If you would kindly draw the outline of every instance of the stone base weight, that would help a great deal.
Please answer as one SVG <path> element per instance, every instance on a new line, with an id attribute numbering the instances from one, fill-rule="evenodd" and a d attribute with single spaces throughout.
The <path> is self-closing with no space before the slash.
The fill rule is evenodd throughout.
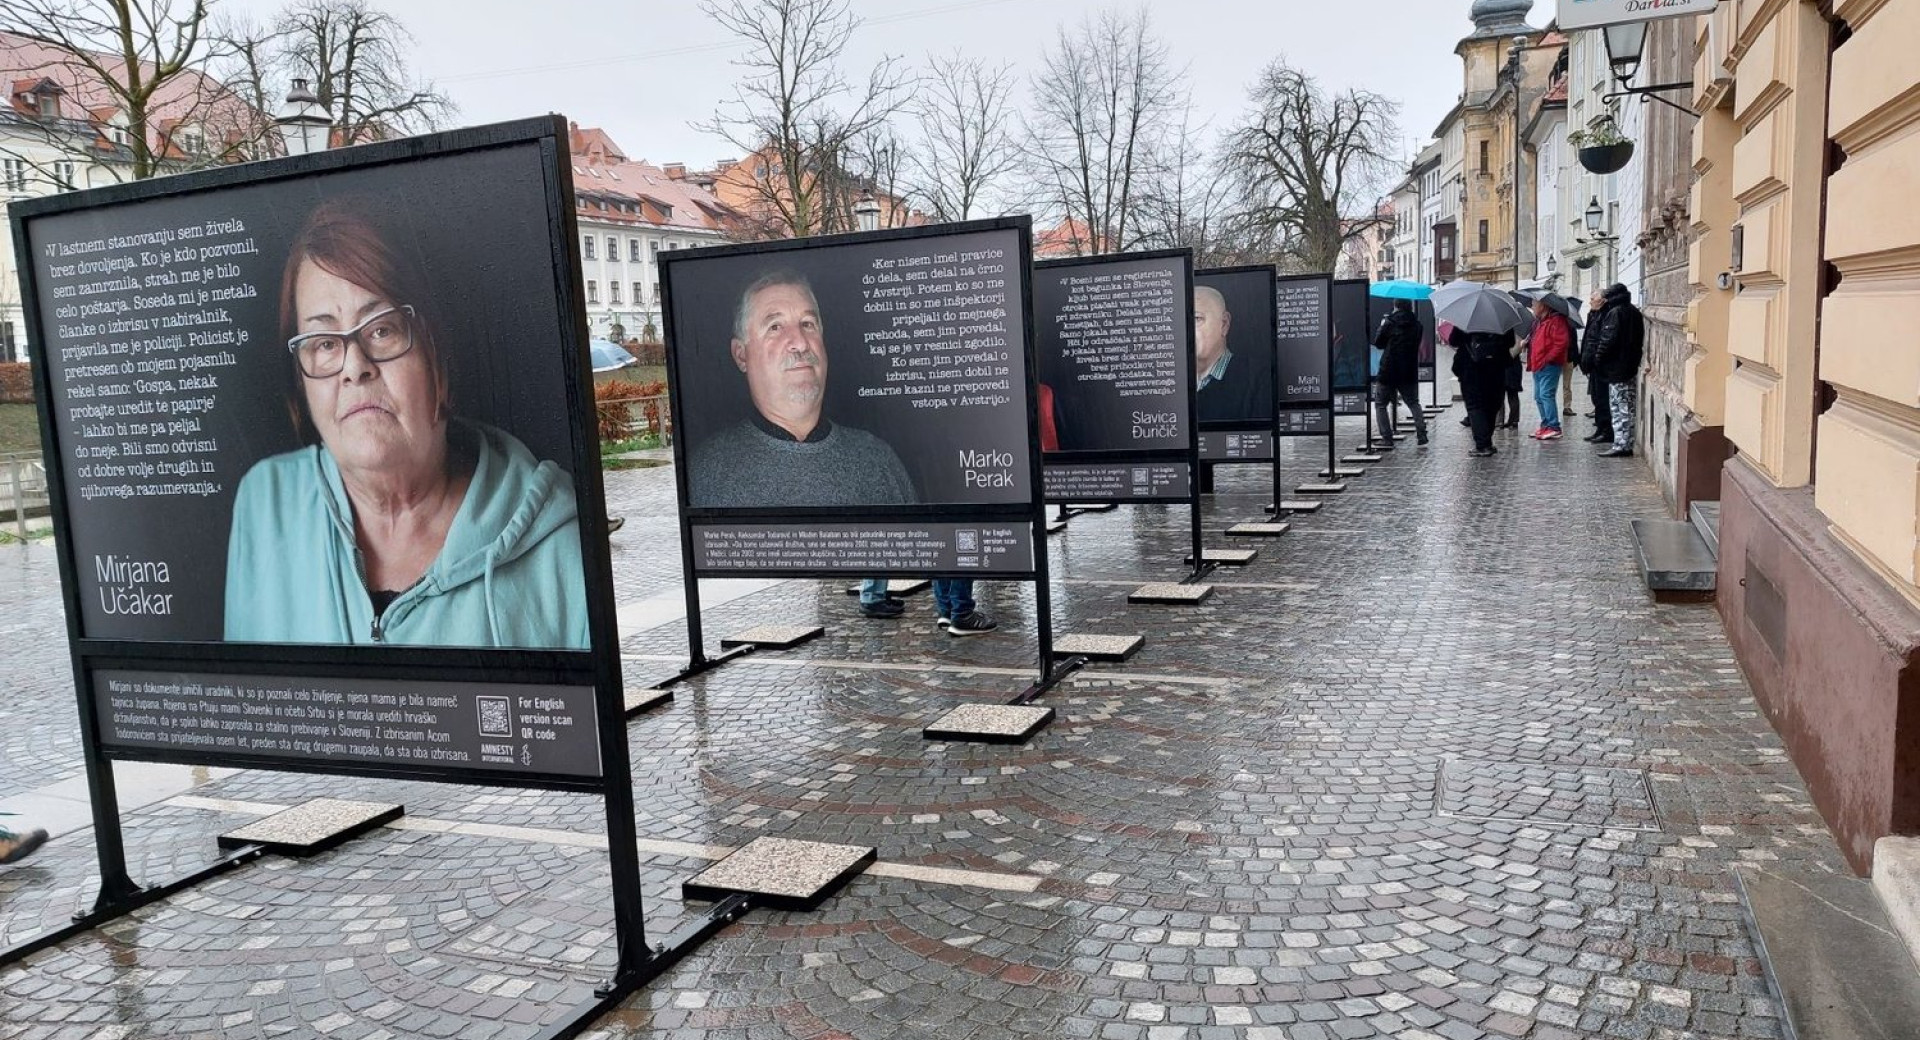
<path id="1" fill-rule="evenodd" d="M 1065 508 L 1073 512 L 1081 513 L 1109 512 L 1116 509 L 1117 505 L 1113 503 L 1095 503 L 1091 504 L 1075 503 L 1066 503 Z"/>
<path id="2" fill-rule="evenodd" d="M 1367 472 L 1364 468 L 1350 467 L 1336 467 L 1330 470 L 1323 469 L 1318 472 L 1319 477 L 1330 479 L 1335 478 L 1347 478 L 1361 476 Z M 1301 490 L 1305 491 L 1304 486 Z"/>
<path id="3" fill-rule="evenodd" d="M 790 649 L 825 634 L 823 626 L 782 626 L 771 625 L 752 628 L 722 638 L 720 642 L 723 649 L 740 646 L 753 646 L 757 648 L 780 650 Z"/>
<path id="4" fill-rule="evenodd" d="M 1202 549 L 1202 562 L 1233 566 L 1243 566 L 1252 562 L 1257 557 L 1257 550 L 1247 549 Z M 1183 561 L 1191 567 L 1195 562 L 1190 554 Z"/>
<path id="5" fill-rule="evenodd" d="M 1066 530 L 1069 526 L 1066 520 L 1053 519 L 1046 522 L 1046 531 L 1049 535 L 1059 533 Z"/>
<path id="6" fill-rule="evenodd" d="M 295 857 L 309 856 L 335 847 L 350 839 L 398 818 L 405 812 L 403 806 L 395 804 L 318 798 L 264 817 L 235 830 L 219 835 L 217 842 L 220 848 L 229 850 L 258 845 L 268 852 Z"/>
<path id="7" fill-rule="evenodd" d="M 1056 638 L 1053 644 L 1055 658 L 1079 656 L 1091 661 L 1112 662 L 1124 662 L 1136 654 L 1144 645 L 1144 637 L 1139 635 L 1066 634 Z"/>
<path id="8" fill-rule="evenodd" d="M 1383 456 L 1364 452 L 1358 452 L 1341 457 L 1341 462 L 1369 464 L 1383 461 Z M 1389 446 L 1386 450 L 1393 450 Z"/>
<path id="9" fill-rule="evenodd" d="M 1303 494 L 1328 495 L 1342 493 L 1347 490 L 1348 485 L 1343 482 L 1319 483 L 1313 483 L 1303 484 L 1296 488 L 1297 492 Z"/>
<path id="10" fill-rule="evenodd" d="M 1280 504 L 1280 509 L 1288 513 L 1299 513 L 1308 514 L 1317 512 L 1323 507 L 1324 503 L 1318 500 L 1304 499 L 1296 499 L 1292 500 L 1283 500 Z M 1275 511 L 1273 506 L 1269 505 L 1263 510 L 1269 514 Z"/>
<path id="11" fill-rule="evenodd" d="M 768 837 L 757 838 L 682 885 L 683 899 L 714 902 L 735 894 L 746 894 L 754 905 L 783 910 L 814 910 L 876 859 L 875 848 Z"/>
<path id="12" fill-rule="evenodd" d="M 1226 535 L 1236 537 L 1278 537 L 1285 534 L 1290 528 L 1290 524 L 1282 522 L 1274 523 L 1247 522 L 1234 525 L 1225 531 Z"/>
<path id="13" fill-rule="evenodd" d="M 1051 723 L 1055 716 L 1053 708 L 1023 705 L 967 704 L 953 709 L 923 729 L 923 739 L 939 741 L 1004 744 L 1022 744 Z"/>
<path id="14" fill-rule="evenodd" d="M 1212 595 L 1214 586 L 1201 584 L 1149 583 L 1138 588 L 1127 596 L 1130 604 L 1166 605 L 1199 605 Z"/>

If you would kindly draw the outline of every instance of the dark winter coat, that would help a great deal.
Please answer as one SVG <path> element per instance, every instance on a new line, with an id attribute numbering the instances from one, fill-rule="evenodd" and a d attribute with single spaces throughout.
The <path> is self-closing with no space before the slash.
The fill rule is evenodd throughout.
<path id="1" fill-rule="evenodd" d="M 1592 319 L 1589 327 L 1593 330 L 1585 350 L 1592 358 L 1590 372 L 1610 383 L 1625 384 L 1635 381 L 1642 364 L 1644 348 L 1644 320 L 1641 313 L 1624 293 L 1609 293 L 1604 299 L 1604 306 Z"/>
<path id="2" fill-rule="evenodd" d="M 1418 379 L 1418 359 L 1424 331 L 1419 319 L 1412 313 L 1395 309 L 1382 321 L 1371 344 L 1384 350 L 1376 381 L 1387 386 L 1402 386 L 1416 383 Z"/>

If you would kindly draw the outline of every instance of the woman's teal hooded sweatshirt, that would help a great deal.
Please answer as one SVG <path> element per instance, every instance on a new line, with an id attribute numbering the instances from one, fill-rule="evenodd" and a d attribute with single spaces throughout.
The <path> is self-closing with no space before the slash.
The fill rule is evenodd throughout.
<path id="1" fill-rule="evenodd" d="M 514 436 L 482 424 L 459 420 L 449 424 L 449 439 L 466 438 L 476 460 L 474 474 L 440 552 L 421 579 L 394 599 L 376 623 L 356 541 L 351 507 L 333 458 L 319 445 L 263 459 L 246 474 L 238 490 L 229 544 L 225 613 L 225 639 L 252 642 L 585 649 L 590 641 L 576 505 L 571 479 L 553 463 L 538 460 Z"/>

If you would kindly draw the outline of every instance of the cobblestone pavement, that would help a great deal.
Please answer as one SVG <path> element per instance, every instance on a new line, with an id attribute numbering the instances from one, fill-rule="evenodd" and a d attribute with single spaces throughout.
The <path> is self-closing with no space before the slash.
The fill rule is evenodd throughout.
<path id="1" fill-rule="evenodd" d="M 1128 606 L 1131 587 L 1182 573 L 1185 512 L 1144 506 L 1079 517 L 1053 540 L 1056 631 L 1146 635 L 1147 647 L 1126 665 L 1094 665 L 1044 699 L 1061 717 L 1024 748 L 926 743 L 918 729 L 958 702 L 1004 698 L 1029 681 L 1035 647 L 1030 589 L 981 586 L 1004 628 L 990 638 L 953 640 L 936 631 L 924 593 L 899 623 L 859 619 L 841 583 L 785 582 L 706 612 L 707 639 L 762 622 L 818 621 L 829 634 L 792 652 L 757 654 L 705 676 L 629 727 L 651 935 L 687 918 L 677 887 L 721 851 L 763 834 L 875 845 L 882 862 L 813 914 L 754 911 L 604 1021 L 591 1036 L 712 1039 L 1066 1037 L 1167 1040 L 1779 1037 L 1782 1027 L 1743 924 L 1730 869 L 1740 863 L 1845 870 L 1790 764 L 1751 700 L 1710 606 L 1655 606 L 1639 586 L 1626 519 L 1662 509 L 1642 467 L 1598 459 L 1580 443 L 1537 444 L 1507 435 L 1495 460 L 1465 458 L 1466 435 L 1443 415 L 1432 448 L 1399 450 L 1279 540 L 1243 540 L 1260 558 L 1216 573 L 1217 594 L 1201 608 Z M 164 878 L 211 858 L 214 835 L 275 806 L 322 794 L 404 802 L 403 821 L 315 858 L 252 864 L 0 973 L 0 1037 L 525 1037 L 558 1020 L 612 964 L 599 803 L 581 796 L 247 771 L 128 815 L 127 838 L 137 877 Z M 0 550 L 0 613 L 10 645 L 2 789 L 28 789 L 79 771 L 53 558 L 44 547 Z M 670 468 L 610 474 L 622 602 L 671 590 L 679 578 Z M 0 933 L 14 942 L 84 906 L 94 889 L 85 834 L 60 838 L 26 865 L 0 871 Z M 632 683 L 671 673 L 686 647 L 676 622 L 625 639 Z M 1209 508 L 1210 545 L 1231 522 L 1260 517 L 1259 469 L 1228 473 Z M 1290 480 L 1323 460 L 1324 441 L 1291 444 Z"/>

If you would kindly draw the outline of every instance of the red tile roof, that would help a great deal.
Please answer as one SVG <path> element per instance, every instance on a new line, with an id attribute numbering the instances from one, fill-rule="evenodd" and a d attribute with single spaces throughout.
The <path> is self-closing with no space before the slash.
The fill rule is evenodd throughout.
<path id="1" fill-rule="evenodd" d="M 569 126 L 578 207 L 598 220 L 655 224 L 688 229 L 722 230 L 734 214 L 703 187 L 687 180 L 672 178 L 664 169 L 643 160 L 631 160 L 603 130 Z M 630 210 L 606 207 L 630 205 Z"/>

